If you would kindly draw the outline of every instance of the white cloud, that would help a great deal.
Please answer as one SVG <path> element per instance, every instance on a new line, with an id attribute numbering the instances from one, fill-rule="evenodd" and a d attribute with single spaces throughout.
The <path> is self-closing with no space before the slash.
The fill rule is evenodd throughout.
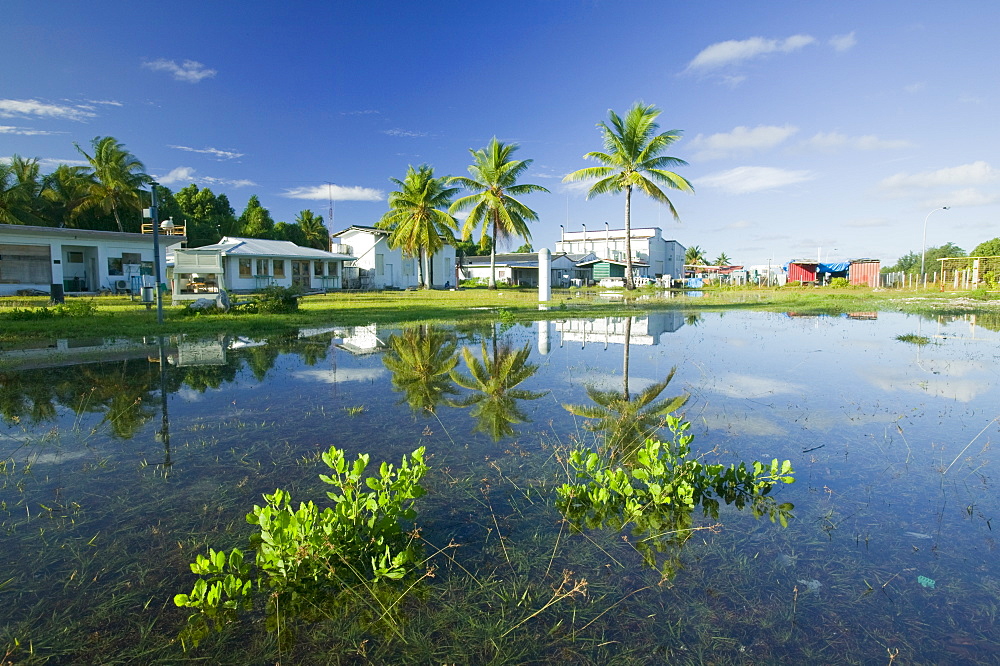
<path id="1" fill-rule="evenodd" d="M 65 119 L 79 121 L 96 116 L 96 114 L 78 105 L 71 106 L 46 103 L 36 100 L 24 100 L 0 99 L 0 117 L 33 117 Z"/>
<path id="2" fill-rule="evenodd" d="M 390 136 L 412 138 L 428 137 L 428 132 L 413 131 L 396 128 L 393 129 L 383 130 L 382 133 Z"/>
<path id="3" fill-rule="evenodd" d="M 375 115 L 379 115 L 380 111 L 372 109 L 363 109 L 365 110 L 346 111 L 341 113 L 340 115 L 345 116 L 354 116 Z"/>
<path id="4" fill-rule="evenodd" d="M 357 186 L 346 187 L 332 184 L 323 184 L 314 186 L 294 188 L 284 192 L 283 196 L 297 199 L 347 201 L 382 201 L 384 197 L 383 193 L 376 189 Z"/>
<path id="5" fill-rule="evenodd" d="M 170 185 L 180 183 L 193 183 L 205 185 L 224 185 L 234 187 L 240 187 L 255 186 L 258 184 L 248 179 L 229 179 L 196 175 L 196 170 L 191 167 L 182 166 L 173 169 L 166 174 L 159 176 L 153 176 L 160 185 Z"/>
<path id="6" fill-rule="evenodd" d="M 707 136 L 700 134 L 693 139 L 690 145 L 692 149 L 696 150 L 695 158 L 704 160 L 717 159 L 752 151 L 772 148 L 781 143 L 797 132 L 798 128 L 790 125 L 780 126 L 765 126 L 761 125 L 754 128 L 739 126 L 727 133 L 719 133 Z"/>
<path id="7" fill-rule="evenodd" d="M 966 207 L 990 205 L 1000 201 L 1000 196 L 996 193 L 989 194 L 972 187 L 952 191 L 948 193 L 924 202 L 924 206 L 928 208 L 940 208 L 941 206 L 958 207 Z"/>
<path id="8" fill-rule="evenodd" d="M 834 36 L 829 40 L 829 44 L 837 51 L 841 52 L 849 50 L 856 45 L 857 41 L 855 36 L 855 32 L 853 32 L 847 34 Z"/>
<path id="9" fill-rule="evenodd" d="M 197 149 L 185 146 L 175 145 L 169 145 L 168 147 L 194 153 L 205 154 L 209 155 L 221 160 L 235 159 L 244 156 L 244 154 L 239 152 L 222 150 L 214 148 Z"/>
<path id="10" fill-rule="evenodd" d="M 161 58 L 154 61 L 143 63 L 143 66 L 154 71 L 165 71 L 171 74 L 175 80 L 183 81 L 191 83 L 197 83 L 206 78 L 211 78 L 218 74 L 216 70 L 206 68 L 202 63 L 191 60 L 185 60 L 179 65 L 173 60 L 168 60 Z"/>
<path id="11" fill-rule="evenodd" d="M 860 218 L 858 219 L 850 220 L 845 223 L 845 226 L 851 228 L 872 228 L 887 227 L 891 226 L 890 221 L 885 218 Z"/>
<path id="12" fill-rule="evenodd" d="M 741 41 L 730 40 L 713 44 L 702 50 L 689 64 L 687 69 L 707 70 L 740 63 L 747 60 L 771 53 L 788 53 L 802 48 L 817 41 L 812 37 L 807 35 L 795 35 L 782 40 L 756 37 Z"/>
<path id="13" fill-rule="evenodd" d="M 904 91 L 912 94 L 923 91 L 926 87 L 926 83 L 922 82 L 917 82 L 904 86 Z"/>
<path id="14" fill-rule="evenodd" d="M 337 370 L 305 370 L 292 373 L 293 378 L 332 384 L 351 382 L 367 382 L 372 381 L 386 374 L 385 368 L 341 368 Z"/>
<path id="15" fill-rule="evenodd" d="M 121 102 L 114 100 L 85 100 L 89 104 L 96 105 L 100 105 L 121 107 L 125 106 Z"/>
<path id="16" fill-rule="evenodd" d="M 28 128 L 4 125 L 0 125 L 0 134 L 8 134 L 28 136 L 64 134 L 67 132 L 39 130 Z"/>
<path id="17" fill-rule="evenodd" d="M 728 230 L 736 230 L 749 228 L 752 226 L 750 222 L 745 220 L 739 220 L 723 227 L 723 229 Z"/>
<path id="18" fill-rule="evenodd" d="M 969 164 L 912 174 L 906 173 L 895 174 L 879 182 L 879 189 L 891 195 L 904 196 L 911 190 L 921 190 L 933 187 L 962 186 L 979 185 L 998 181 L 998 175 L 987 162 L 981 160 Z"/>
<path id="19" fill-rule="evenodd" d="M 815 175 L 808 171 L 801 170 L 795 171 L 769 167 L 738 167 L 733 169 L 708 175 L 698 179 L 696 183 L 700 186 L 720 189 L 729 194 L 744 194 L 778 188 L 789 185 L 814 179 Z"/>
<path id="20" fill-rule="evenodd" d="M 703 385 L 706 390 L 717 392 L 730 397 L 739 398 L 760 398 L 784 394 L 798 394 L 809 389 L 804 386 L 763 377 L 731 373 L 718 379 L 716 382 Z"/>
<path id="21" fill-rule="evenodd" d="M 911 147 L 910 141 L 882 139 L 874 135 L 868 135 L 852 137 L 838 132 L 820 132 L 802 143 L 803 147 L 828 151 L 844 148 L 851 148 L 863 150 L 901 149 Z"/>
<path id="22" fill-rule="evenodd" d="M 560 191 L 562 192 L 574 194 L 581 194 L 586 195 L 592 186 L 597 181 L 593 180 L 584 180 L 580 181 L 575 181 L 563 183 L 560 186 Z"/>

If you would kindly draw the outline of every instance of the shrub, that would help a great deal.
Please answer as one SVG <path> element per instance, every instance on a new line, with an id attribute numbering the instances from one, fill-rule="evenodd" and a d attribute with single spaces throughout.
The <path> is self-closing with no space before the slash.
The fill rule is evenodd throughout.
<path id="1" fill-rule="evenodd" d="M 274 285 L 267 287 L 258 294 L 254 301 L 255 309 L 258 313 L 267 314 L 278 314 L 294 312 L 298 310 L 298 299 L 303 295 L 303 291 L 298 286 L 284 287 Z"/>
<path id="2" fill-rule="evenodd" d="M 980 287 L 973 290 L 969 293 L 970 298 L 986 301 L 990 300 L 994 300 L 997 298 L 997 294 L 989 291 L 984 287 Z"/>
<path id="3" fill-rule="evenodd" d="M 850 286 L 849 279 L 841 277 L 837 277 L 831 279 L 829 286 L 833 288 L 846 288 Z"/>
<path id="4" fill-rule="evenodd" d="M 210 632 L 210 622 L 219 626 L 235 620 L 240 610 L 251 610 L 255 590 L 268 600 L 269 625 L 280 604 L 283 614 L 294 610 L 297 602 L 312 603 L 315 597 L 353 584 L 402 579 L 416 564 L 420 548 L 403 525 L 417 517 L 411 505 L 425 493 L 419 482 L 429 467 L 424 463 L 424 447 L 417 448 L 408 459 L 404 454 L 399 469 L 383 461 L 377 475 L 365 476 L 370 457 L 365 453 L 349 464 L 343 451 L 332 446 L 321 458 L 332 471 L 330 475 L 320 474 L 320 480 L 336 489 L 326 494 L 334 505 L 321 509 L 312 501 L 300 502 L 296 508 L 288 492 L 281 489 L 264 496 L 265 506 L 255 505 L 245 520 L 260 529 L 249 541 L 256 554 L 252 561 L 237 547 L 228 553 L 210 548 L 207 556 L 199 555 L 189 567 L 199 577 L 190 594 L 175 595 L 174 604 L 195 609 L 181 640 L 195 645 Z"/>

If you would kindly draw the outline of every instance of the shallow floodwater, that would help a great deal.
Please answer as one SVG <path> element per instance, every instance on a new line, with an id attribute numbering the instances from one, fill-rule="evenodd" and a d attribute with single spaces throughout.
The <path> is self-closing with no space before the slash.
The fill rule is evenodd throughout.
<path id="1" fill-rule="evenodd" d="M 563 661 L 573 663 L 1000 663 L 1000 561 L 992 524 L 1000 522 L 993 441 L 998 437 L 1000 362 L 996 326 L 973 317 L 932 319 L 892 314 L 815 317 L 749 312 L 699 315 L 670 312 L 633 317 L 439 329 L 371 326 L 312 330 L 278 339 L 90 341 L 0 353 L 0 660 L 31 663 L 176 662 L 187 658 L 244 663 L 442 663 Z M 296 499 L 324 499 L 317 453 L 333 445 L 390 462 L 423 445 L 431 458 L 417 520 L 434 575 L 401 602 L 391 630 L 348 609 L 319 609 L 292 640 L 276 640 L 260 618 L 249 616 L 186 654 L 177 638 L 188 616 L 171 601 L 195 582 L 187 564 L 208 548 L 245 547 L 250 528 L 243 517 L 263 493 L 286 487 Z M 661 555 L 677 564 L 672 576 L 645 565 L 629 531 L 568 530 L 555 506 L 555 488 L 568 478 L 563 462 L 570 447 L 601 442 L 564 404 L 588 404 L 585 386 L 623 390 L 627 340 L 628 388 L 634 395 L 677 369 L 662 397 L 685 392 L 694 450 L 715 462 L 791 459 L 797 482 L 775 489 L 776 500 L 795 505 L 788 526 L 725 506 L 716 521 L 695 511 L 692 537 Z M 483 361 L 527 347 L 537 369 L 517 387 L 532 395 L 499 405 L 443 376 L 434 383 L 413 376 L 413 341 L 436 337 L 467 381 L 473 378 L 462 350 Z M 896 340 L 903 334 L 926 338 L 927 345 Z"/>

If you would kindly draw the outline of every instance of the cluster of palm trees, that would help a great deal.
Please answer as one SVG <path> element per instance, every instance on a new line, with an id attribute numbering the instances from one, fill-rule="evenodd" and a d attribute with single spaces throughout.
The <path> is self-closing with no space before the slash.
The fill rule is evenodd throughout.
<path id="1" fill-rule="evenodd" d="M 694 245 L 686 248 L 685 259 L 685 265 L 696 266 L 705 266 L 709 265 L 716 266 L 729 266 L 732 262 L 731 258 L 725 252 L 721 252 L 715 260 L 710 262 L 704 250 L 700 246 Z"/>
<path id="2" fill-rule="evenodd" d="M 431 166 L 409 167 L 404 180 L 390 179 L 400 188 L 389 195 L 389 209 L 376 226 L 390 230 L 389 243 L 422 264 L 445 243 L 454 243 L 458 224 L 454 214 L 465 211 L 467 215 L 461 229 L 462 240 L 467 240 L 478 228 L 480 239 L 493 238 L 489 287 L 495 289 L 495 247 L 499 240 L 516 236 L 530 242 L 528 223 L 538 219 L 536 212 L 517 199 L 521 195 L 549 191 L 542 186 L 517 182 L 533 161 L 512 158 L 518 145 L 501 143 L 494 137 L 484 149 L 470 151 L 474 161 L 468 168 L 470 176 L 435 177 Z M 600 166 L 581 169 L 566 176 L 563 182 L 594 181 L 588 192 L 588 198 L 601 194 L 625 193 L 626 287 L 634 289 L 631 244 L 631 196 L 634 189 L 667 206 L 677 220 L 678 213 L 662 188 L 694 192 L 688 180 L 667 168 L 686 165 L 681 159 L 664 155 L 664 151 L 682 135 L 679 130 L 660 132 L 656 120 L 661 111 L 655 107 L 637 102 L 623 117 L 609 110 L 609 122 L 598 123 L 604 142 L 604 150 L 587 153 L 584 157 L 599 162 Z M 470 193 L 453 201 L 460 189 Z M 418 274 L 426 277 L 427 271 L 420 267 Z"/>
<path id="3" fill-rule="evenodd" d="M 118 231 L 124 231 L 123 216 L 129 211 L 141 209 L 140 190 L 152 182 L 141 162 L 113 137 L 94 137 L 89 152 L 74 144 L 89 166 L 59 165 L 51 174 L 41 175 L 39 159 L 15 155 L 6 163 L 0 163 L 0 223 L 66 227 L 107 228 L 112 222 Z"/>

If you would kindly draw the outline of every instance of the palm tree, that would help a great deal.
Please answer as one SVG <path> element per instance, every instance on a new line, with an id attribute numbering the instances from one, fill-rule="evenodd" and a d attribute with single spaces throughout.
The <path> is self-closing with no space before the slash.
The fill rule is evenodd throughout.
<path id="1" fill-rule="evenodd" d="M 325 225 L 322 217 L 309 210 L 302 210 L 297 216 L 295 220 L 296 224 L 301 230 L 308 247 L 323 250 L 329 250 L 329 231 Z"/>
<path id="2" fill-rule="evenodd" d="M 685 265 L 703 265 L 707 264 L 704 251 L 700 246 L 695 245 L 687 248 L 685 254 Z"/>
<path id="3" fill-rule="evenodd" d="M 731 260 L 725 252 L 721 252 L 714 262 L 714 266 L 730 266 Z"/>
<path id="4" fill-rule="evenodd" d="M 518 184 L 517 181 L 534 160 L 515 160 L 510 157 L 519 147 L 515 144 L 504 144 L 494 137 L 486 148 L 476 151 L 470 150 L 475 162 L 467 168 L 471 177 L 453 177 L 448 180 L 449 184 L 456 184 L 473 193 L 454 201 L 449 212 L 470 210 L 461 231 L 463 240 L 468 239 L 474 229 L 480 227 L 480 243 L 487 235 L 492 235 L 490 289 L 496 289 L 495 272 L 495 248 L 501 239 L 517 235 L 529 242 L 531 233 L 526 223 L 538 220 L 537 213 L 513 197 L 536 192 L 549 192 L 546 188 L 531 184 Z"/>
<path id="5" fill-rule="evenodd" d="M 59 227 L 75 227 L 77 218 L 81 209 L 86 202 L 95 183 L 89 168 L 82 166 L 71 166 L 61 163 L 54 171 L 45 177 L 42 195 L 49 203 L 52 221 Z"/>
<path id="6" fill-rule="evenodd" d="M 675 220 L 679 220 L 678 212 L 658 184 L 682 191 L 694 192 L 692 185 L 684 178 L 665 167 L 686 166 L 686 162 L 678 158 L 661 155 L 663 151 L 681 136 L 681 130 L 672 130 L 656 134 L 659 127 L 655 120 L 661 112 L 656 107 L 636 102 L 623 118 L 609 109 L 610 125 L 602 121 L 598 126 L 603 135 L 605 152 L 596 151 L 588 153 L 583 157 L 600 162 L 603 166 L 586 168 L 568 174 L 563 181 L 596 180 L 588 192 L 588 199 L 599 194 L 625 192 L 626 284 L 626 289 L 634 289 L 631 243 L 631 196 L 633 188 L 637 188 L 655 201 L 667 205 Z"/>
<path id="7" fill-rule="evenodd" d="M 495 442 L 514 433 L 513 424 L 523 423 L 529 420 L 519 407 L 516 401 L 537 399 L 548 393 L 515 388 L 520 384 L 535 374 L 540 366 L 527 362 L 530 355 L 530 342 L 518 351 L 504 345 L 496 346 L 495 335 L 492 356 L 483 343 L 480 358 L 476 358 L 467 347 L 462 349 L 462 356 L 471 375 L 465 375 L 454 370 L 449 373 L 453 382 L 474 392 L 463 399 L 451 403 L 459 407 L 474 407 L 470 414 L 477 422 L 475 432 L 487 432 Z"/>
<path id="8" fill-rule="evenodd" d="M 23 158 L 14 154 L 8 163 L 0 163 L 0 223 L 26 225 L 37 225 L 45 222 L 39 210 L 41 185 L 38 160 Z"/>
<path id="9" fill-rule="evenodd" d="M 422 286 L 429 287 L 431 283 L 428 274 L 429 257 L 442 249 L 447 242 L 453 241 L 457 223 L 447 210 L 458 188 L 446 187 L 447 178 L 434 178 L 433 168 L 425 164 L 415 168 L 411 164 L 403 180 L 389 179 L 401 189 L 390 193 L 388 200 L 390 210 L 376 223 L 377 227 L 390 230 L 388 243 L 391 248 L 401 248 L 405 256 L 418 258 L 418 283 Z"/>
<path id="10" fill-rule="evenodd" d="M 384 365 L 391 371 L 393 389 L 404 394 L 404 399 L 413 411 L 427 415 L 435 412 L 437 404 L 447 395 L 457 395 L 458 391 L 452 382 L 449 374 L 458 363 L 457 346 L 454 335 L 438 328 L 421 326 L 407 329 L 400 335 L 391 335 L 388 341 L 389 352 L 383 358 Z"/>
<path id="11" fill-rule="evenodd" d="M 153 182 L 151 177 L 145 173 L 145 166 L 119 142 L 112 136 L 94 138 L 91 143 L 94 155 L 90 155 L 74 142 L 76 149 L 85 157 L 93 171 L 95 182 L 91 187 L 91 193 L 85 208 L 98 208 L 113 215 L 119 231 L 125 231 L 120 217 L 122 212 L 130 210 L 138 211 L 141 206 L 138 191 L 143 187 Z"/>

